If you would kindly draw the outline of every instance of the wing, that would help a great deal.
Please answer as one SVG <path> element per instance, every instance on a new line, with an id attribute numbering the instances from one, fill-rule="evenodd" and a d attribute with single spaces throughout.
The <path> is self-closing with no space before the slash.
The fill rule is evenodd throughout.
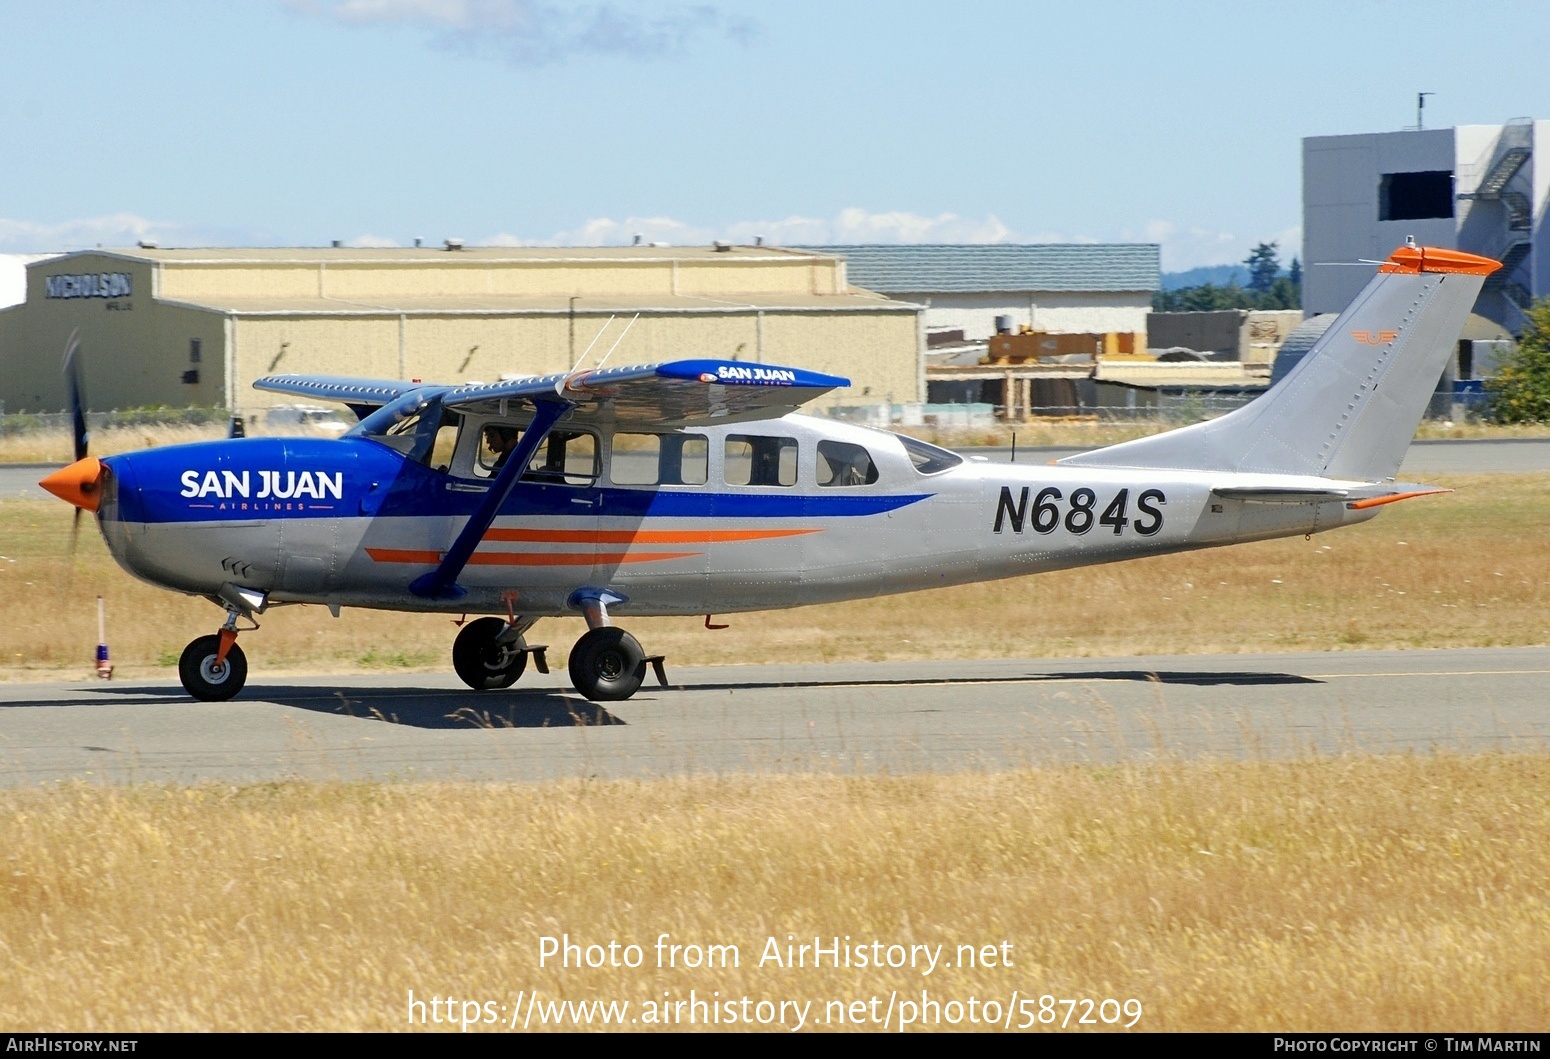
<path id="1" fill-rule="evenodd" d="M 374 410 L 413 390 L 423 388 L 421 383 L 396 380 L 379 380 L 335 376 L 284 374 L 268 376 L 257 380 L 252 385 L 257 389 L 344 403 L 361 419 Z"/>
<path id="2" fill-rule="evenodd" d="M 600 414 L 606 407 L 619 422 L 671 426 L 706 420 L 729 422 L 778 417 L 831 390 L 849 385 L 849 379 L 797 368 L 719 360 L 699 359 L 531 377 L 488 384 L 473 384 L 451 388 L 441 396 L 444 406 L 468 412 L 500 414 L 505 403 L 526 398 L 556 398 L 574 406 L 579 417 Z"/>

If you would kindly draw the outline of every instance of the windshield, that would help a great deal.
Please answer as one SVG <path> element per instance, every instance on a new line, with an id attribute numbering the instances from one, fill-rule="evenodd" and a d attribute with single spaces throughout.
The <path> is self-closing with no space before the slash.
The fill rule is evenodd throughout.
<path id="1" fill-rule="evenodd" d="M 389 447 L 410 459 L 424 463 L 431 457 L 440 433 L 448 418 L 444 414 L 439 397 L 417 389 L 374 411 L 348 432 L 349 436 L 365 437 Z"/>

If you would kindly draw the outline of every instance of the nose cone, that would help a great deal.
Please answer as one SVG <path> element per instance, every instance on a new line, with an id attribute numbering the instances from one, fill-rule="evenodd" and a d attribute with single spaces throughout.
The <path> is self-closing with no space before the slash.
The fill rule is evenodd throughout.
<path id="1" fill-rule="evenodd" d="M 81 509 L 94 512 L 98 510 L 101 494 L 101 485 L 105 467 L 97 457 L 86 457 L 53 473 L 38 483 L 42 488 Z"/>

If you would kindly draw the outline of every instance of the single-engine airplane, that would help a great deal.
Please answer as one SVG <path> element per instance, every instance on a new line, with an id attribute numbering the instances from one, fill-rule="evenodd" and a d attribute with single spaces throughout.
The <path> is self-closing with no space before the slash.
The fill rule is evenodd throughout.
<path id="1" fill-rule="evenodd" d="M 507 688 L 521 676 L 531 653 L 547 672 L 543 652 L 524 638 L 540 617 L 581 613 L 590 628 L 569 651 L 569 674 L 578 693 L 593 700 L 629 699 L 655 659 L 613 620 L 630 615 L 711 615 L 867 597 L 1323 530 L 1365 521 L 1390 502 L 1444 490 L 1394 481 L 1409 442 L 1493 260 L 1409 244 L 1380 264 L 1371 282 L 1287 377 L 1253 402 L 1220 418 L 1037 466 L 979 462 L 898 434 L 795 414 L 802 404 L 849 381 L 794 367 L 700 359 L 463 385 L 275 374 L 254 383 L 261 390 L 344 403 L 360 421 L 341 438 L 242 438 L 88 457 L 75 360 L 67 356 L 77 427 L 77 460 L 40 484 L 95 516 L 112 555 L 127 572 L 162 587 L 208 598 L 228 614 L 217 633 L 192 640 L 178 665 L 183 686 L 198 700 L 227 700 L 243 688 L 248 668 L 236 637 L 270 606 L 298 603 L 485 616 L 463 624 L 451 650 L 456 673 L 473 689 Z"/>

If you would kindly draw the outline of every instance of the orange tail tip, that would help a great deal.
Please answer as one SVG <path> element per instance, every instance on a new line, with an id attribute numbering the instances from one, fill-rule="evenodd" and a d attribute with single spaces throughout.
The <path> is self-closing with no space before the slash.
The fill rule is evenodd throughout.
<path id="1" fill-rule="evenodd" d="M 1461 251 L 1430 247 L 1405 246 L 1397 249 L 1379 269 L 1380 273 L 1445 273 L 1487 275 L 1501 268 L 1501 263 L 1493 259 Z"/>
<path id="2" fill-rule="evenodd" d="M 94 512 L 98 510 L 101 484 L 105 468 L 97 457 L 86 457 L 55 472 L 39 482 L 40 487 L 81 509 Z"/>
<path id="3" fill-rule="evenodd" d="M 1417 497 L 1439 495 L 1454 491 L 1450 489 L 1433 488 L 1429 489 L 1403 492 L 1356 500 L 1347 505 L 1352 509 L 1366 509 Z"/>

